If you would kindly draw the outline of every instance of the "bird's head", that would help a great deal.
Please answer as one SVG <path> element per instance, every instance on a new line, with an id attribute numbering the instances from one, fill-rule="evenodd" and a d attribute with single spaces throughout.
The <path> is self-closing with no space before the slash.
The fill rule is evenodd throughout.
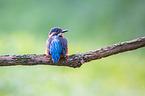
<path id="1" fill-rule="evenodd" d="M 55 27 L 51 29 L 49 33 L 49 38 L 53 36 L 59 35 L 57 36 L 63 36 L 63 33 L 67 32 L 69 30 L 62 30 L 62 29 L 58 27 Z"/>

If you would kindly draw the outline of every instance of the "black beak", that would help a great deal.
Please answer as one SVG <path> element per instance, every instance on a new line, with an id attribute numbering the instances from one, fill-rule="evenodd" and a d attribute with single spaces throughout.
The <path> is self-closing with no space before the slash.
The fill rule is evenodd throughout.
<path id="1" fill-rule="evenodd" d="M 68 30 L 63 30 L 59 33 L 63 33 L 68 32 Z"/>

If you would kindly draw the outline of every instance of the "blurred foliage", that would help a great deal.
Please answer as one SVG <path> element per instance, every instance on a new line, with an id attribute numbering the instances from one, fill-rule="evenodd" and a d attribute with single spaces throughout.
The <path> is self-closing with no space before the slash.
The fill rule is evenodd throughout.
<path id="1" fill-rule="evenodd" d="M 145 36 L 145 0 L 77 0 L 0 0 L 0 55 L 9 54 L 9 55 L 16 54 L 42 54 L 45 52 L 46 44 L 45 42 L 48 37 L 48 33 L 51 28 L 56 26 L 60 27 L 64 29 L 69 29 L 69 32 L 64 35 L 68 39 L 69 45 L 69 55 L 78 52 L 84 52 L 92 50 L 109 45 L 119 42 L 135 39 L 136 38 Z M 71 68 L 64 67 L 48 66 L 22 66 L 4 67 L 0 67 L 0 96 L 145 96 L 145 53 L 145 48 L 134 51 L 125 53 L 113 56 L 103 59 L 95 61 L 85 64 L 80 68 L 75 69 Z"/>

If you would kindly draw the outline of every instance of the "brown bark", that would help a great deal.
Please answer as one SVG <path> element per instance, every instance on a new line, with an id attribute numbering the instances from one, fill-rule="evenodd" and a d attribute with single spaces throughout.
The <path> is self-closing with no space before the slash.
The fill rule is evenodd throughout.
<path id="1" fill-rule="evenodd" d="M 10 56 L 8 55 L 0 56 L 0 66 L 4 66 L 21 65 L 49 65 L 64 66 L 75 67 L 73 68 L 79 67 L 83 64 L 90 61 L 99 59 L 110 56 L 111 55 L 128 51 L 137 49 L 143 47 L 145 47 L 145 37 L 140 37 L 142 38 L 135 39 L 130 41 L 122 42 L 102 48 L 92 51 L 79 54 L 74 54 L 70 55 L 65 58 L 61 58 L 58 63 L 53 63 L 50 57 L 47 57 L 45 54 L 41 55 L 32 54 L 18 55 L 14 55 Z"/>

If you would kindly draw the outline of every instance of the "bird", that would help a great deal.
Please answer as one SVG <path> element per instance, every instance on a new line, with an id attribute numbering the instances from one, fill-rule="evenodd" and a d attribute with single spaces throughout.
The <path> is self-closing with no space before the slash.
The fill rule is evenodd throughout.
<path id="1" fill-rule="evenodd" d="M 49 37 L 46 41 L 46 47 L 47 45 L 46 52 L 46 56 L 50 56 L 52 59 L 53 63 L 57 63 L 61 57 L 65 57 L 64 58 L 68 55 L 68 43 L 67 39 L 63 36 L 63 33 L 68 32 L 68 30 L 61 30 L 63 29 L 59 27 L 55 27 L 51 29 L 49 33 Z"/>

